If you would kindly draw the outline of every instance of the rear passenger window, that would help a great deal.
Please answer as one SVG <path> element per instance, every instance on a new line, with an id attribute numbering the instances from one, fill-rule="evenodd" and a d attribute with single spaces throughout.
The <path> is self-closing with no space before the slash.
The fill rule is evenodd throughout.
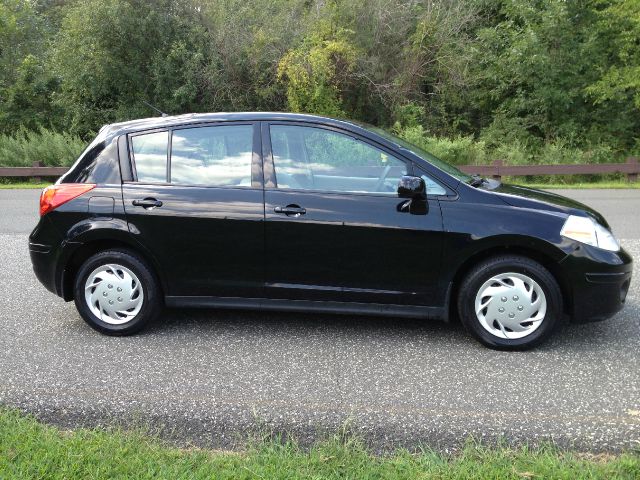
<path id="1" fill-rule="evenodd" d="M 170 177 L 171 183 L 214 186 L 251 186 L 251 165 L 252 161 L 253 125 L 232 125 L 179 129 L 173 131 L 171 151 L 171 168 Z"/>
<path id="2" fill-rule="evenodd" d="M 167 163 L 168 133 L 166 132 L 161 132 L 132 136 L 132 143 L 138 182 L 167 182 Z"/>

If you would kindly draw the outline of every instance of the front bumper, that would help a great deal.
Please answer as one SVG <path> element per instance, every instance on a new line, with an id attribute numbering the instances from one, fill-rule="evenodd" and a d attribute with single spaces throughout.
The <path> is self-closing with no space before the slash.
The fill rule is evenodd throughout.
<path id="1" fill-rule="evenodd" d="M 561 265 L 568 276 L 570 292 L 569 307 L 572 321 L 578 323 L 594 322 L 608 319 L 624 307 L 631 280 L 633 265 L 632 257 L 623 249 L 617 252 L 611 252 L 586 245 L 580 244 L 566 257 L 561 261 Z"/>

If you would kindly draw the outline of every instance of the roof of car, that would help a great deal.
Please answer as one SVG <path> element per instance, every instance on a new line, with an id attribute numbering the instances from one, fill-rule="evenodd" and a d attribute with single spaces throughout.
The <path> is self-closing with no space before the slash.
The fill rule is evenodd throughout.
<path id="1" fill-rule="evenodd" d="M 143 130 L 179 125 L 221 121 L 271 121 L 284 120 L 323 124 L 361 131 L 366 131 L 365 125 L 356 122 L 328 117 L 307 114 L 280 112 L 220 112 L 216 113 L 196 113 L 139 119 L 105 125 L 102 133 L 109 135 L 128 133 Z"/>

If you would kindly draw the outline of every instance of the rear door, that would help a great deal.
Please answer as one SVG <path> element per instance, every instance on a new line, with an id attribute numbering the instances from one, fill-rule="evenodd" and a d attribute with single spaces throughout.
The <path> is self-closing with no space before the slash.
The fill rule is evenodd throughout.
<path id="1" fill-rule="evenodd" d="M 133 166 L 133 181 L 123 183 L 124 204 L 130 230 L 138 241 L 154 258 L 164 275 L 166 294 L 173 297 L 259 297 L 263 295 L 264 215 L 259 123 L 225 123 L 194 125 L 139 133 L 129 136 L 128 146 Z"/>
<path id="2" fill-rule="evenodd" d="M 442 219 L 437 198 L 430 198 L 418 209 L 402 209 L 407 200 L 398 198 L 396 191 L 399 177 L 414 171 L 411 164 L 380 145 L 372 143 L 349 132 L 315 125 L 273 122 L 263 132 L 265 167 L 265 199 L 266 293 L 270 298 L 384 303 L 410 305 L 433 305 L 439 276 L 442 241 Z"/>

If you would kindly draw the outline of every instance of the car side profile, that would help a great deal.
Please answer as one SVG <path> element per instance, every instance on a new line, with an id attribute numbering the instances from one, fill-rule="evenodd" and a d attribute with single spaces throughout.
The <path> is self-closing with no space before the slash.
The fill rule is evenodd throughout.
<path id="1" fill-rule="evenodd" d="M 487 346 L 500 349 L 527 349 L 545 340 L 565 317 L 575 322 L 604 321 L 623 307 L 631 279 L 632 259 L 614 237 L 604 217 L 586 206 L 555 194 L 467 175 L 415 146 L 378 129 L 346 121 L 309 115 L 282 113 L 216 113 L 145 119 L 106 125 L 65 175 L 43 191 L 40 201 L 40 220 L 28 241 L 35 274 L 46 288 L 75 305 L 85 322 L 107 335 L 132 335 L 159 316 L 164 306 L 266 309 L 384 315 L 446 320 L 459 318 L 469 332 Z"/>

